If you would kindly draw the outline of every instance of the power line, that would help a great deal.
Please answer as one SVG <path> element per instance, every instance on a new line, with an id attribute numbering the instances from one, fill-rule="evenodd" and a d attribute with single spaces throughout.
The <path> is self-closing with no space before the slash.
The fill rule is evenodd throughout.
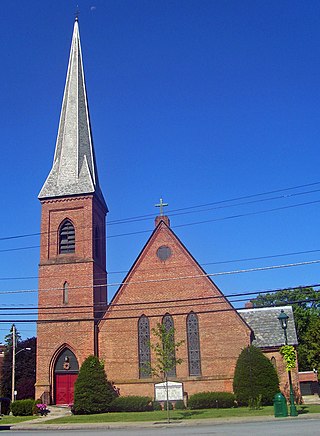
<path id="1" fill-rule="evenodd" d="M 229 199 L 192 206 L 167 211 L 170 216 L 180 215 L 191 212 L 182 212 L 188 210 L 211 206 L 216 206 L 231 202 L 267 195 L 283 192 L 288 192 L 286 191 L 319 185 L 320 181 L 308 184 L 299 185 L 292 187 L 279 189 L 260 193 L 237 197 Z M 234 205 L 221 206 L 216 208 L 201 210 L 200 212 L 209 210 L 239 206 L 261 202 L 270 201 L 297 196 L 319 192 L 320 189 L 301 192 L 279 196 L 236 204 Z M 155 217 L 155 214 L 147 214 L 134 217 L 126 218 L 107 222 L 107 226 L 118 224 L 125 224 Z M 48 234 L 51 232 L 35 232 L 26 234 L 5 236 L 6 237 L 0 237 L 0 241 L 18 239 L 29 237 L 38 236 L 42 234 Z M 26 249 L 38 247 L 32 246 Z M 120 237 L 126 234 L 121 234 Z M 142 232 L 148 232 L 148 230 Z"/>
<path id="2" fill-rule="evenodd" d="M 320 203 L 320 199 L 312 201 L 285 206 L 268 209 L 265 209 L 260 211 L 250 212 L 234 215 L 224 217 L 216 218 L 194 222 L 171 226 L 171 228 L 178 228 L 208 223 L 213 222 L 223 221 L 233 219 L 241 218 L 249 216 L 253 216 L 277 211 L 289 209 L 304 206 L 316 204 Z M 126 236 L 130 236 L 147 233 L 150 233 L 154 230 L 140 230 L 142 231 L 137 231 L 107 236 L 106 239 L 111 239 Z M 5 249 L 1 249 L 0 253 L 17 251 L 21 250 L 25 250 L 37 248 L 41 248 L 40 244 L 35 246 L 21 247 Z M 85 242 L 93 240 L 91 238 L 87 240 L 80 240 L 81 242 Z"/>
<path id="3" fill-rule="evenodd" d="M 291 256 L 306 254 L 316 253 L 320 252 L 320 249 L 315 249 L 311 250 L 308 250 L 293 252 L 275 254 L 271 255 L 251 257 L 245 258 L 241 258 L 211 262 L 207 262 L 199 264 L 202 266 L 215 265 L 227 264 L 239 262 L 243 262 L 261 260 Z M 38 276 L 16 276 L 14 277 L 0 277 L 0 281 L 25 280 L 34 279 L 38 279 Z M 141 272 L 154 271 L 161 271 L 164 269 L 161 267 L 154 267 L 150 269 L 145 268 L 138 270 Z M 120 271 L 107 271 L 108 277 L 112 274 L 124 274 L 128 273 L 128 270 L 124 270 Z M 91 274 L 85 273 L 77 273 L 77 276 L 87 277 Z M 166 270 L 172 269 L 176 269 L 176 266 L 166 266 Z M 190 267 L 189 264 L 179 266 L 182 268 Z M 61 278 L 60 274 L 59 276 L 49 276 L 52 278 Z M 97 275 L 99 276 L 103 277 L 106 273 L 102 273 Z"/>
<path id="4" fill-rule="evenodd" d="M 132 281 L 113 283 L 109 284 L 105 283 L 102 284 L 71 287 L 68 288 L 69 290 L 74 289 L 86 289 L 106 287 L 112 287 L 117 286 L 137 284 L 152 283 L 158 283 L 182 280 L 196 279 L 204 277 L 210 278 L 219 276 L 245 273 L 263 271 L 293 267 L 311 265 L 320 263 L 320 259 L 318 260 L 308 261 L 292 263 L 288 264 L 276 265 L 238 270 L 220 272 L 212 273 L 206 273 L 194 275 L 172 277 L 168 278 L 152 279 L 146 280 Z M 37 289 L 26 289 L 24 290 L 14 290 L 0 291 L 0 294 L 34 293 L 38 291 Z M 58 290 L 60 291 L 63 289 L 60 287 L 53 288 L 39 289 L 40 292 L 46 292 Z"/>
<path id="5" fill-rule="evenodd" d="M 39 320 L 31 319 L 26 319 L 20 320 L 18 319 L 0 320 L 0 323 L 37 323 L 37 325 L 44 324 L 55 323 L 59 323 L 90 322 L 111 321 L 120 320 L 140 319 L 141 313 L 137 315 L 125 316 L 113 316 L 102 318 L 96 318 L 92 317 L 86 318 L 68 318 Z M 229 302 L 224 302 L 229 306 L 228 308 L 218 309 L 211 309 L 196 311 L 197 315 L 202 314 L 214 313 L 231 312 L 229 311 L 236 312 L 241 309 L 236 309 L 231 306 Z M 270 307 L 280 307 L 287 304 L 298 304 L 305 303 L 316 302 L 320 301 L 318 297 L 317 299 L 299 300 L 290 302 L 281 302 L 281 304 L 274 306 L 266 306 L 256 307 L 255 309 Z M 172 316 L 187 316 L 191 311 L 187 311 L 185 312 L 171 312 Z M 157 318 L 161 317 L 163 312 L 156 314 L 152 313 L 147 315 L 150 318 Z"/>
<path id="6" fill-rule="evenodd" d="M 212 300 L 217 299 L 226 298 L 230 299 L 236 297 L 249 296 L 253 296 L 259 294 L 270 294 L 279 292 L 284 291 L 289 291 L 297 289 L 301 289 L 314 288 L 320 287 L 320 283 L 313 284 L 293 286 L 284 288 L 280 288 L 264 290 L 257 290 L 248 292 L 235 292 L 228 294 L 223 294 L 220 290 L 221 294 L 219 295 L 211 295 L 203 297 L 195 297 L 180 299 L 158 300 L 144 301 L 125 303 L 110 303 L 108 307 L 118 308 L 116 307 L 128 307 L 137 306 L 142 307 L 149 304 L 153 303 L 157 305 L 160 304 L 168 304 L 180 302 L 200 302 L 206 300 Z M 15 307 L 7 308 L 1 307 L 0 310 L 32 310 L 41 309 L 42 311 L 61 308 L 61 306 L 48 306 L 39 308 L 38 306 L 36 307 L 27 307 L 19 308 Z M 98 311 L 100 305 L 102 310 L 107 306 L 105 302 L 101 302 L 99 303 L 95 303 L 95 305 L 85 305 L 67 306 L 68 309 L 89 308 L 96 307 Z M 78 290 L 78 287 L 74 288 Z"/>

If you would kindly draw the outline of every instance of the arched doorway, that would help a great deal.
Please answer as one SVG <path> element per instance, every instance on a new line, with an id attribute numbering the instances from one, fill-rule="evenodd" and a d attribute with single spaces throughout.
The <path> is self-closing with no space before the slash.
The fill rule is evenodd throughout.
<path id="1" fill-rule="evenodd" d="M 79 370 L 79 367 L 77 359 L 73 352 L 68 348 L 64 348 L 58 356 L 55 365 L 54 369 L 55 387 L 55 393 L 54 397 L 56 405 L 69 404 L 73 404 L 74 396 L 74 384 L 77 378 Z"/>

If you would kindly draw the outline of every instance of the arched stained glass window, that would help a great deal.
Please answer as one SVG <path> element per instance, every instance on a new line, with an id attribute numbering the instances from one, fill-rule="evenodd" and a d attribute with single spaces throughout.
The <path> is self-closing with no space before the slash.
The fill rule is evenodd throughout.
<path id="1" fill-rule="evenodd" d="M 68 291 L 68 284 L 66 281 L 63 286 L 63 304 L 68 304 L 69 300 Z"/>
<path id="2" fill-rule="evenodd" d="M 59 254 L 74 253 L 75 251 L 75 229 L 73 225 L 70 220 L 65 220 L 61 226 L 60 228 L 59 235 Z"/>
<path id="3" fill-rule="evenodd" d="M 199 329 L 198 316 L 192 311 L 187 317 L 187 340 L 188 350 L 189 372 L 189 376 L 201 376 L 201 365 L 200 350 Z"/>
<path id="4" fill-rule="evenodd" d="M 166 332 L 171 332 L 172 336 L 172 341 L 174 344 L 174 323 L 173 319 L 171 315 L 167 313 L 163 318 L 162 323 L 165 328 Z M 167 376 L 170 377 L 176 377 L 176 368 L 175 361 L 176 357 L 175 355 L 175 351 L 174 349 L 171 356 L 169 356 L 169 360 L 171 360 L 173 364 L 171 369 L 167 371 Z"/>
<path id="5" fill-rule="evenodd" d="M 150 364 L 151 364 L 150 341 L 150 334 L 149 319 L 144 314 L 139 318 L 138 325 L 138 336 L 139 358 L 139 378 L 146 378 L 151 377 L 151 369 Z"/>

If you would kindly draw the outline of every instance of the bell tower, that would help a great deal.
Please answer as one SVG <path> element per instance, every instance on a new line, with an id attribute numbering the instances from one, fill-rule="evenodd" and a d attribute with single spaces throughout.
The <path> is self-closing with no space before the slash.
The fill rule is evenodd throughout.
<path id="1" fill-rule="evenodd" d="M 41 240 L 39 274 L 37 346 L 37 369 L 36 398 L 42 398 L 45 402 L 62 404 L 73 399 L 73 386 L 79 366 L 88 355 L 98 353 L 96 325 L 106 309 L 107 304 L 106 269 L 106 230 L 105 221 L 108 210 L 99 183 L 94 151 L 82 60 L 78 20 L 75 19 L 68 68 L 59 125 L 52 168 L 39 194 L 42 209 L 41 218 Z M 71 364 L 60 365 L 61 356 Z"/>

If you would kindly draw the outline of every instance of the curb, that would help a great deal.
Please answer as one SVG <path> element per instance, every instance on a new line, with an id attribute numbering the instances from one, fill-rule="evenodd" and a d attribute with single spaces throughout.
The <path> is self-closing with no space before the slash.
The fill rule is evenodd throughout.
<path id="1" fill-rule="evenodd" d="M 138 422 L 122 422 L 96 423 L 54 424 L 47 424 L 43 423 L 36 424 L 29 421 L 31 423 L 6 425 L 7 430 L 9 426 L 11 431 L 21 430 L 26 431 L 57 430 L 77 430 L 81 429 L 86 430 L 103 429 L 107 430 L 114 429 L 143 428 L 168 428 L 177 427 L 200 426 L 211 426 L 224 424 L 257 422 L 285 420 L 298 420 L 320 419 L 320 413 L 314 413 L 312 414 L 302 414 L 297 417 L 292 417 L 276 418 L 273 416 L 241 417 L 228 418 L 202 419 L 200 420 L 194 419 L 178 421 L 174 421 L 169 424 L 165 422 L 144 421 Z"/>

